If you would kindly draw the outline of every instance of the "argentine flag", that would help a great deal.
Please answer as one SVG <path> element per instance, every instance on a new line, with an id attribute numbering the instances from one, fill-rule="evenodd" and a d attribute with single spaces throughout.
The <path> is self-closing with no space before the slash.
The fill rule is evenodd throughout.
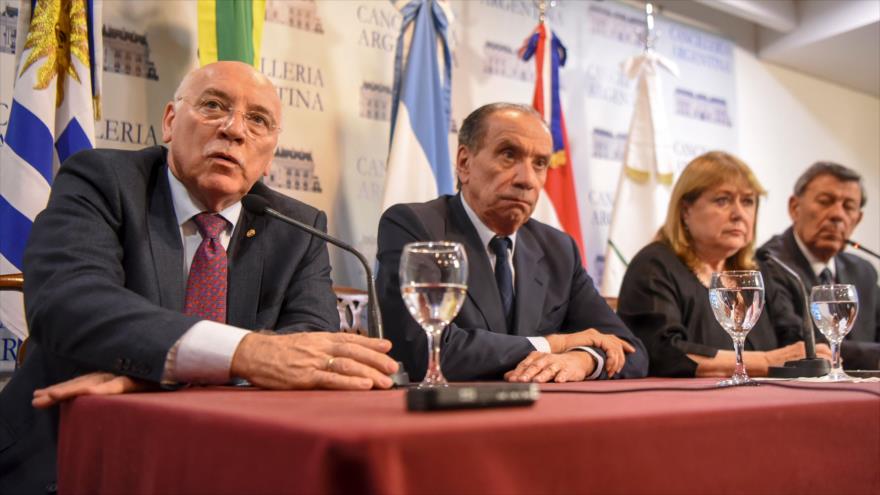
<path id="1" fill-rule="evenodd" d="M 448 138 L 450 124 L 451 62 L 449 43 L 449 25 L 452 19 L 452 13 L 447 2 L 439 0 L 400 0 L 395 3 L 402 15 L 401 34 L 398 38 L 391 112 L 391 136 L 382 206 L 382 211 L 397 203 L 427 201 L 440 195 L 454 193 L 454 185 Z"/>
<path id="2" fill-rule="evenodd" d="M 61 162 L 78 151 L 94 147 L 94 121 L 99 117 L 100 75 L 102 68 L 100 2 L 95 0 L 38 0 L 21 2 L 19 14 L 15 71 L 2 73 L 14 77 L 14 87 L 4 147 L 0 151 L 0 273 L 21 272 L 24 248 L 34 219 L 47 203 L 53 178 Z M 0 322 L 20 338 L 27 337 L 21 294 L 0 291 Z"/>
<path id="3" fill-rule="evenodd" d="M 623 165 L 619 179 L 605 254 L 605 264 L 600 291 L 603 296 L 617 297 L 623 278 L 630 260 L 645 246 L 651 242 L 658 230 L 664 223 L 674 181 L 674 162 L 671 132 L 667 120 L 662 88 L 661 73 L 663 69 L 677 78 L 678 70 L 677 64 L 647 48 L 644 53 L 628 59 L 624 64 L 624 71 L 630 79 L 637 79 L 636 97 L 624 155 Z"/>

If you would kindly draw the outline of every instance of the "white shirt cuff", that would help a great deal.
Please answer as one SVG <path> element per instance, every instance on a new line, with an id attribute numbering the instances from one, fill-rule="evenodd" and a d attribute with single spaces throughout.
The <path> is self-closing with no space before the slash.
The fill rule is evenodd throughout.
<path id="1" fill-rule="evenodd" d="M 574 349 L 581 350 L 586 352 L 590 354 L 594 359 L 596 363 L 596 366 L 592 374 L 586 377 L 585 380 L 594 380 L 598 378 L 604 368 L 604 360 L 600 354 L 592 348 L 584 346 L 572 348 Z"/>
<path id="2" fill-rule="evenodd" d="M 546 353 L 552 353 L 551 347 L 548 340 L 544 337 L 526 337 L 534 347 L 536 351 Z"/>
<path id="3" fill-rule="evenodd" d="M 175 344 L 176 353 L 172 358 L 175 348 L 169 354 L 171 359 L 167 360 L 164 378 L 177 383 L 222 384 L 229 382 L 232 358 L 241 340 L 250 332 L 240 328 L 207 320 L 202 320 L 191 327 Z"/>

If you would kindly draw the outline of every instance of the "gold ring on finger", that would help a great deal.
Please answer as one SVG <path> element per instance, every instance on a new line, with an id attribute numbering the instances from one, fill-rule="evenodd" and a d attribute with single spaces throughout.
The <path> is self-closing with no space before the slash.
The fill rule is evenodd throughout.
<path id="1" fill-rule="evenodd" d="M 333 365 L 335 361 L 336 358 L 334 357 L 330 357 L 327 362 L 325 368 L 328 371 L 333 371 Z"/>

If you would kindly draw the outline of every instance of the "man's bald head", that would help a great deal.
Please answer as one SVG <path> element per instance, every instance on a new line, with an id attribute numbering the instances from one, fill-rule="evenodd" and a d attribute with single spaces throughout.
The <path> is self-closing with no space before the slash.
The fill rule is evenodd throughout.
<path id="1" fill-rule="evenodd" d="M 163 121 L 163 140 L 169 146 L 168 163 L 172 172 L 206 211 L 220 211 L 240 200 L 262 176 L 268 174 L 280 131 L 281 117 L 281 102 L 274 86 L 269 79 L 247 64 L 230 60 L 207 65 L 191 72 L 182 81 L 178 87 L 173 101 L 167 104 Z"/>

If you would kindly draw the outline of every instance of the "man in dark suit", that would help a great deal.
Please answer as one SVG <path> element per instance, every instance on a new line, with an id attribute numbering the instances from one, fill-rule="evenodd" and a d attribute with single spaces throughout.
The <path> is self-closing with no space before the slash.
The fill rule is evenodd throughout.
<path id="1" fill-rule="evenodd" d="M 323 230 L 327 227 L 324 213 L 274 192 L 256 181 L 269 170 L 278 138 L 281 105 L 272 83 L 248 65 L 223 61 L 197 70 L 185 77 L 163 116 L 163 141 L 169 145 L 136 151 L 96 150 L 76 154 L 59 169 L 48 206 L 35 220 L 24 258 L 25 302 L 31 335 L 26 360 L 0 395 L 0 493 L 53 491 L 58 418 L 57 400 L 85 393 L 119 393 L 161 384 L 171 387 L 187 383 L 222 384 L 238 377 L 263 388 L 388 388 L 396 364 L 385 355 L 391 343 L 339 333 L 305 331 L 338 329 L 338 315 L 331 286 L 329 259 L 324 242 L 283 224 L 242 211 L 240 200 L 248 192 L 262 196 L 275 209 Z"/>
<path id="2" fill-rule="evenodd" d="M 381 218 L 378 233 L 378 292 L 388 336 L 394 344 L 392 356 L 402 361 L 412 377 L 419 378 L 427 372 L 427 338 L 425 332 L 409 315 L 401 299 L 398 271 L 403 246 L 408 242 L 441 240 L 463 243 L 469 260 L 468 291 L 460 313 L 442 334 L 441 371 L 450 380 L 506 379 L 512 381 L 571 381 L 603 377 L 641 377 L 647 373 L 647 357 L 644 347 L 607 305 L 584 270 L 576 244 L 570 236 L 530 218 L 551 165 L 552 139 L 546 124 L 532 108 L 521 105 L 498 103 L 479 108 L 466 118 L 460 130 L 456 164 L 461 193 L 418 204 L 399 204 L 388 209 Z"/>
<path id="3" fill-rule="evenodd" d="M 852 254 L 844 253 L 846 242 L 862 218 L 866 197 L 861 178 L 857 172 L 838 164 L 829 162 L 817 162 L 804 172 L 796 182 L 793 195 L 789 198 L 789 212 L 793 225 L 782 234 L 772 237 L 761 249 L 769 250 L 797 271 L 809 292 L 811 286 L 830 283 L 853 284 L 857 289 L 859 300 L 859 312 L 853 327 L 841 346 L 843 363 L 846 369 L 880 369 L 880 292 L 877 272 L 870 263 Z M 779 270 L 770 282 L 779 284 L 797 317 L 804 315 L 801 291 L 792 277 Z"/>

